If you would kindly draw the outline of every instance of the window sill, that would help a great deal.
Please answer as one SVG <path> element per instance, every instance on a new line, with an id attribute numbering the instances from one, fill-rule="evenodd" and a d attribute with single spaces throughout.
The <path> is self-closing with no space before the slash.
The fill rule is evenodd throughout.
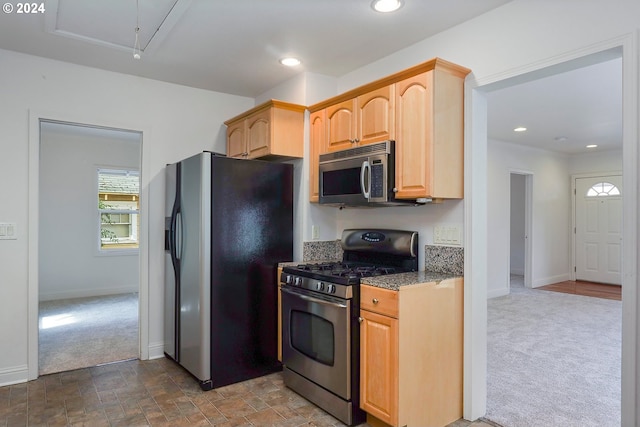
<path id="1" fill-rule="evenodd" d="M 99 249 L 96 255 L 99 256 L 139 256 L 139 248 L 132 248 L 130 249 L 111 249 L 105 250 Z"/>

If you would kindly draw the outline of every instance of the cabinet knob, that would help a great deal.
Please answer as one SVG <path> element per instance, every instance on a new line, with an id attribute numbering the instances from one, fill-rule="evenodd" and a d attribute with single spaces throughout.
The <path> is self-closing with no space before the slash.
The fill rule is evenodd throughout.
<path id="1" fill-rule="evenodd" d="M 357 138 L 353 139 L 348 140 L 353 144 L 360 142 L 361 141 Z"/>
<path id="2" fill-rule="evenodd" d="M 394 187 L 392 191 L 395 193 L 399 192 L 398 191 L 397 187 Z"/>
<path id="3" fill-rule="evenodd" d="M 359 323 L 361 323 L 365 320 L 364 319 L 363 317 L 359 317 L 358 320 Z"/>
<path id="4" fill-rule="evenodd" d="M 380 301 L 376 298 L 373 298 L 372 302 L 374 303 L 372 304 L 378 304 L 379 302 Z"/>

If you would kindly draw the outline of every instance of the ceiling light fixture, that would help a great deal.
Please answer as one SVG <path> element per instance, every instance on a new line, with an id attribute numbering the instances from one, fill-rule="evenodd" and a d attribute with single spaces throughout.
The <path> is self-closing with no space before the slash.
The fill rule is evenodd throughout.
<path id="1" fill-rule="evenodd" d="M 557 142 L 565 142 L 569 139 L 565 136 L 559 136 L 554 138 L 554 140 Z"/>
<path id="2" fill-rule="evenodd" d="M 141 53 L 139 41 L 139 29 L 140 31 L 139 24 L 139 0 L 136 0 L 136 19 L 135 36 L 135 40 L 133 50 L 133 58 L 136 59 L 140 59 L 141 55 L 139 54 Z"/>
<path id="3" fill-rule="evenodd" d="M 301 62 L 299 59 L 292 57 L 284 57 L 286 58 L 282 58 L 279 62 L 283 65 L 291 67 L 296 66 L 301 64 Z"/>
<path id="4" fill-rule="evenodd" d="M 599 146 L 596 144 L 589 144 L 591 145 L 587 145 L 586 148 L 595 148 Z"/>
<path id="5" fill-rule="evenodd" d="M 388 13 L 393 12 L 399 9 L 403 6 L 403 0 L 374 0 L 371 5 L 371 6 L 375 11 L 383 13 Z"/>
<path id="6" fill-rule="evenodd" d="M 523 132 L 527 130 L 527 128 L 522 126 L 514 128 L 514 131 L 517 132 Z"/>

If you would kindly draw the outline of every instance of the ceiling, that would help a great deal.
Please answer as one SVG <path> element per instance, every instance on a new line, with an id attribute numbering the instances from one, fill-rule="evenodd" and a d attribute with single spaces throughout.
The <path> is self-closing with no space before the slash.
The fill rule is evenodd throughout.
<path id="1" fill-rule="evenodd" d="M 404 7 L 392 14 L 381 14 L 371 9 L 371 0 L 61 0 L 46 0 L 44 13 L 19 14 L 15 12 L 0 14 L 0 48 L 82 65 L 242 96 L 255 97 L 302 72 L 309 72 L 338 77 L 509 2 L 511 0 L 404 0 Z M 598 140 L 598 150 L 621 147 L 621 67 L 619 59 L 488 93 L 489 138 L 533 145 L 569 153 L 584 151 L 587 142 Z M 296 55 L 303 63 L 293 68 L 283 67 L 277 60 L 286 55 Z M 137 27 L 141 58 L 133 59 Z M 526 133 L 516 135 L 511 131 L 518 124 L 530 128 Z M 568 137 L 563 146 L 553 139 L 560 136 Z"/>
<path id="2" fill-rule="evenodd" d="M 590 59 L 593 64 L 583 65 L 570 71 L 556 72 L 542 71 L 550 75 L 487 93 L 488 138 L 494 139 L 567 154 L 574 154 L 597 151 L 622 150 L 622 59 L 616 51 L 599 54 Z M 523 132 L 514 132 L 515 128 L 520 126 L 528 128 Z M 594 148 L 585 148 L 592 144 L 598 145 Z"/>

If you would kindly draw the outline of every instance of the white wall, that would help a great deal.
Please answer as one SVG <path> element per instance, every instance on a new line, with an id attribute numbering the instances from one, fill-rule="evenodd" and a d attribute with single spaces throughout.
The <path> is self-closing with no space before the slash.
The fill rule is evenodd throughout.
<path id="1" fill-rule="evenodd" d="M 569 173 L 572 174 L 590 173 L 597 172 L 618 172 L 622 171 L 623 167 L 622 165 L 623 159 L 621 150 L 611 150 L 613 151 L 593 152 L 570 156 L 569 161 Z"/>
<path id="2" fill-rule="evenodd" d="M 506 226 L 510 220 L 510 175 L 512 171 L 526 171 L 533 175 L 532 206 L 532 232 L 530 237 L 532 248 L 532 286 L 535 287 L 570 279 L 570 219 L 571 203 L 567 156 L 497 141 L 489 141 L 488 164 L 488 220 L 489 245 L 487 250 L 489 261 L 488 296 L 492 297 L 509 294 L 509 276 L 510 228 Z"/>
<path id="3" fill-rule="evenodd" d="M 510 180 L 510 274 L 524 275 L 525 271 L 525 216 L 526 212 L 525 207 L 526 186 L 525 175 L 515 173 L 511 173 Z"/>
<path id="4" fill-rule="evenodd" d="M 140 160 L 141 134 L 129 132 L 87 132 L 86 128 L 61 124 L 43 123 L 41 127 L 40 165 L 39 264 L 39 300 L 45 300 L 114 294 L 139 291 L 139 259 L 137 250 L 127 255 L 100 255 L 98 249 L 97 184 L 97 167 L 106 167 L 140 170 Z"/>
<path id="5" fill-rule="evenodd" d="M 164 165 L 205 149 L 225 152 L 225 132 L 223 121 L 253 106 L 253 99 L 174 85 L 0 50 L 0 139 L 4 154 L 0 158 L 0 200 L 0 222 L 15 222 L 17 226 L 17 240 L 0 240 L 0 267 L 2 271 L 0 291 L 0 341 L 5 351 L 0 352 L 0 384 L 26 380 L 27 374 L 28 346 L 29 309 L 28 305 L 29 271 L 38 273 L 36 259 L 29 259 L 29 239 L 37 238 L 37 229 L 29 230 L 28 223 L 30 209 L 37 209 L 37 196 L 30 201 L 30 180 L 40 165 L 30 163 L 30 126 L 34 116 L 134 130 L 143 131 L 142 204 L 147 221 L 141 233 L 146 245 L 140 252 L 146 267 L 141 273 L 141 286 L 148 286 L 149 307 L 141 311 L 149 325 L 148 338 L 151 354 L 161 353 L 163 337 L 162 324 L 163 251 Z M 36 146 L 35 163 L 38 159 Z"/>

